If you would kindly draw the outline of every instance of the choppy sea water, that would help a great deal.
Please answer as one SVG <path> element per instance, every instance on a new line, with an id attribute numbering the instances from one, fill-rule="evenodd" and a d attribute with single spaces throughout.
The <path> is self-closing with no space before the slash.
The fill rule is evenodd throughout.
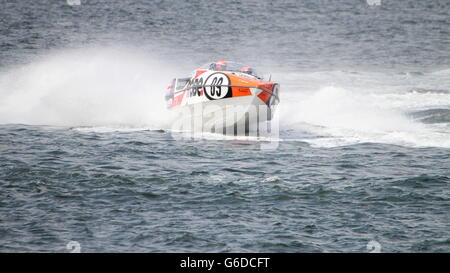
<path id="1" fill-rule="evenodd" d="M 67 243 L 77 241 L 85 252 L 368 252 L 367 244 L 372 241 L 379 243 L 381 252 L 450 252 L 450 243 L 450 22 L 448 1 L 383 1 L 378 5 L 362 1 L 202 1 L 192 3 L 181 1 L 80 1 L 81 5 L 68 5 L 68 1 L 0 1 L 0 217 L 0 252 L 68 252 Z M 268 140 L 224 139 L 218 136 L 185 140 L 170 130 L 163 98 L 163 90 L 172 77 L 187 75 L 191 70 L 208 61 L 223 58 L 249 63 L 270 73 L 281 86 L 281 103 L 277 111 L 280 130 L 275 149 L 263 149 Z"/>

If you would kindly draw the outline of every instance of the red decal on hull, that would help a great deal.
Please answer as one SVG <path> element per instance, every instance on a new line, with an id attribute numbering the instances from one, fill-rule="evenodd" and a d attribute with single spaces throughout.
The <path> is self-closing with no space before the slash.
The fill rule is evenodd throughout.
<path id="1" fill-rule="evenodd" d="M 181 103 L 184 96 L 185 92 L 183 92 L 179 95 L 175 96 L 172 102 L 172 106 L 171 104 L 172 107 L 182 104 Z"/>

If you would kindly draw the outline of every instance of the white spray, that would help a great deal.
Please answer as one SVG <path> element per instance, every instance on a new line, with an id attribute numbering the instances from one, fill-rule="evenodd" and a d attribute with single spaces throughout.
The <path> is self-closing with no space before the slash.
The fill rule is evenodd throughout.
<path id="1" fill-rule="evenodd" d="M 164 103 L 164 89 L 175 72 L 164 64 L 145 54 L 121 48 L 112 48 L 106 49 L 92 48 L 81 50 L 65 50 L 42 57 L 38 61 L 0 74 L 0 123 L 15 123 L 66 126 L 87 126 L 136 127 L 162 128 L 166 127 L 166 111 Z"/>
<path id="2" fill-rule="evenodd" d="M 0 124 L 11 123 L 121 129 L 170 129 L 170 114 L 165 108 L 164 89 L 172 78 L 181 75 L 186 75 L 187 71 L 179 71 L 149 55 L 129 48 L 93 48 L 74 50 L 63 50 L 49 54 L 30 64 L 0 73 Z M 281 139 L 306 141 L 317 146 L 335 146 L 366 142 L 390 143 L 411 146 L 425 146 L 450 147 L 449 128 L 420 123 L 405 114 L 411 110 L 423 108 L 447 108 L 450 104 L 450 93 L 421 93 L 409 92 L 415 88 L 450 90 L 447 70 L 416 78 L 403 75 L 389 75 L 382 73 L 359 73 L 338 71 L 330 72 L 295 73 L 277 73 L 273 78 L 282 84 L 281 101 L 276 114 L 280 119 Z"/>

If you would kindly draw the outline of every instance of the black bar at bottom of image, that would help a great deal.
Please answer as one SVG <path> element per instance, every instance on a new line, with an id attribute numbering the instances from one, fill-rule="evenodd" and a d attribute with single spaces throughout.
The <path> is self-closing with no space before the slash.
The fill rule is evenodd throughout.
<path id="1" fill-rule="evenodd" d="M 427 254 L 359 253 L 351 254 L 341 253 L 337 254 L 329 253 L 244 253 L 151 253 L 147 254 L 141 253 L 136 254 L 102 253 L 97 254 L 93 253 L 29 254 L 0 254 L 0 258 L 3 267 L 18 269 L 31 266 L 34 270 L 43 269 L 51 269 L 90 270 L 95 269 L 136 270 L 147 272 L 295 272 L 323 270 L 328 269 L 336 270 L 340 269 L 379 270 L 385 270 L 397 266 L 403 269 L 426 269 L 430 263 L 437 267 L 441 262 L 443 267 L 450 254 Z"/>

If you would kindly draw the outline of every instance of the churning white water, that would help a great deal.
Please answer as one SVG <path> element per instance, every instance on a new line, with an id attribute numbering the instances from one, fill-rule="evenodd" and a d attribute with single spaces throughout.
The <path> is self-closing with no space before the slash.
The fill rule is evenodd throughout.
<path id="1" fill-rule="evenodd" d="M 170 129 L 170 120 L 163 97 L 164 89 L 171 78 L 191 72 L 179 71 L 154 56 L 128 48 L 117 48 L 95 48 L 72 50 L 60 50 L 41 57 L 30 64 L 4 71 L 0 75 L 0 123 L 14 123 L 82 127 L 104 130 L 108 128 L 129 130 L 139 128 Z M 448 108 L 450 104 L 450 94 L 449 70 L 435 72 L 415 74 L 399 74 L 339 71 L 290 73 L 276 72 L 273 79 L 281 83 L 281 100 L 276 117 L 280 123 L 280 139 L 306 141 L 313 145 L 330 147 L 365 142 L 391 143 L 400 145 L 450 147 L 450 141 L 448 124 L 425 124 L 408 113 L 425 109 Z"/>
<path id="2" fill-rule="evenodd" d="M 425 124 L 411 114 L 426 109 L 449 109 L 450 103 L 450 93 L 442 90 L 450 90 L 450 82 L 445 73 L 437 72 L 412 77 L 408 74 L 400 75 L 393 75 L 378 73 L 323 72 L 319 73 L 302 73 L 286 75 L 291 85 L 287 86 L 282 95 L 282 102 L 279 108 L 280 112 L 281 127 L 288 132 L 289 138 L 303 140 L 319 146 L 333 146 L 367 142 L 387 143 L 416 146 L 427 146 L 450 147 L 450 131 L 447 123 Z"/>
<path id="3" fill-rule="evenodd" d="M 149 55 L 129 50 L 115 48 L 101 49 L 92 48 L 85 50 L 79 50 L 61 51 L 44 56 L 35 62 L 1 73 L 0 78 L 0 123 L 15 123 L 70 126 L 87 126 L 142 127 L 160 128 L 165 126 L 165 107 L 163 93 L 164 88 L 172 75 L 173 70 Z"/>

